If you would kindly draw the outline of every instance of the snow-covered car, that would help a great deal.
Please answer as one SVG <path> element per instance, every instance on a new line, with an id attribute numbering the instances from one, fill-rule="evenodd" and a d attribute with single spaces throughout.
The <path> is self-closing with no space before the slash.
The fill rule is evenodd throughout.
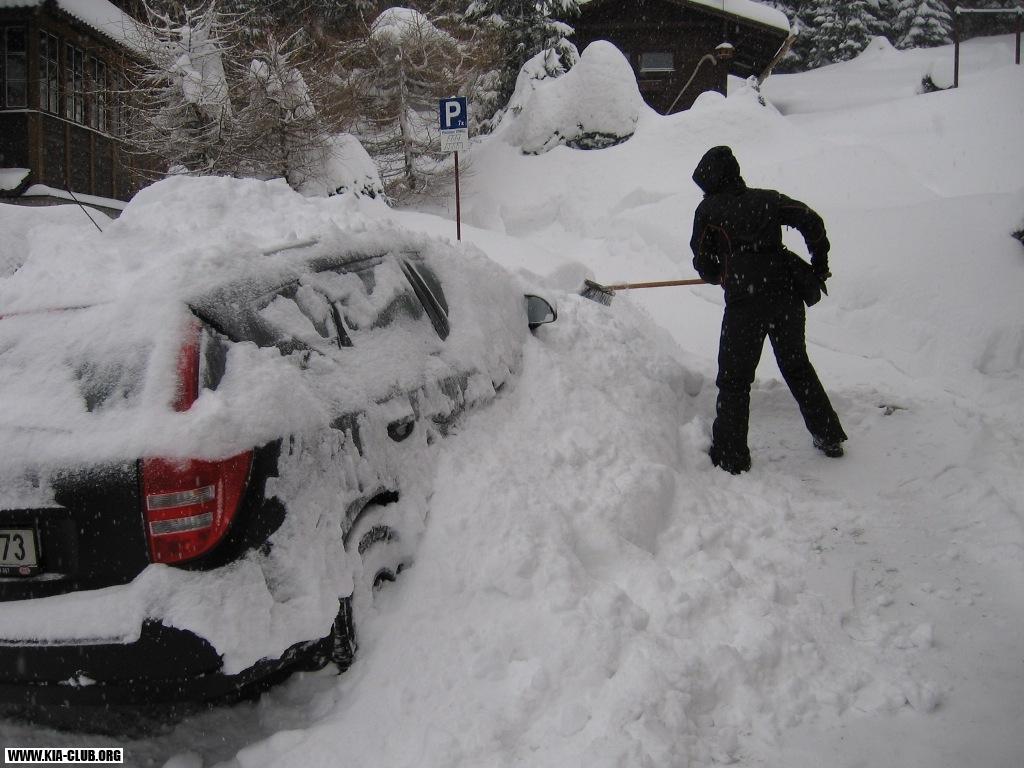
<path id="1" fill-rule="evenodd" d="M 215 700 L 243 695 L 295 669 L 349 664 L 356 646 L 353 615 L 372 601 L 373 589 L 409 563 L 427 504 L 433 447 L 471 406 L 487 402 L 518 370 L 529 328 L 555 320 L 554 308 L 484 257 L 433 239 L 390 229 L 350 232 L 330 227 L 314 237 L 248 253 L 193 254 L 184 270 L 161 268 L 122 278 L 107 295 L 75 285 L 77 274 L 50 274 L 46 296 L 35 296 L 25 287 L 44 283 L 14 274 L 0 293 L 13 308 L 0 314 L 0 631 L 0 711 L 36 717 L 68 704 L 83 712 L 93 706 Z M 113 262 L 140 241 L 112 229 Z"/>

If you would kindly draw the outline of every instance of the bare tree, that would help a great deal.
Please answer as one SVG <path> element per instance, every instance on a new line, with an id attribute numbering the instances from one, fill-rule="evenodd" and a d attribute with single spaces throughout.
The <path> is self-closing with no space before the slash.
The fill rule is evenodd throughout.
<path id="1" fill-rule="evenodd" d="M 236 172 L 242 175 L 284 177 L 294 187 L 315 171 L 331 134 L 314 102 L 313 91 L 303 71 L 318 80 L 319 76 L 310 61 L 302 59 L 297 46 L 297 33 L 280 42 L 271 34 L 252 53 L 249 63 L 240 74 L 238 90 L 244 93 L 246 103 L 238 109 L 235 130 L 230 150 Z"/>
<path id="2" fill-rule="evenodd" d="M 177 19 L 146 6 L 147 20 L 142 29 L 142 60 L 127 73 L 126 127 L 125 142 L 141 173 L 154 174 L 151 166 L 154 158 L 163 173 L 229 173 L 231 162 L 225 151 L 234 128 L 234 115 L 224 60 L 232 55 L 231 37 L 237 21 L 220 13 L 214 0 L 209 0 L 197 9 L 184 8 Z"/>
<path id="3" fill-rule="evenodd" d="M 360 117 L 355 131 L 376 161 L 389 194 L 396 198 L 423 191 L 450 174 L 449 156 L 440 152 L 440 137 L 437 122 L 438 101 L 442 98 L 464 92 L 475 71 L 475 47 L 444 30 L 425 14 L 409 8 L 390 8 L 381 13 L 370 26 L 362 38 L 349 42 L 344 58 L 347 69 L 345 84 L 358 100 Z"/>

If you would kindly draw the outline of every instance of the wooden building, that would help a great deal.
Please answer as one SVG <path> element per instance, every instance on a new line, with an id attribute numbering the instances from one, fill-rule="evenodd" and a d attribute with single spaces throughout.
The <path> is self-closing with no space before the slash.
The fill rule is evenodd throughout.
<path id="1" fill-rule="evenodd" d="M 763 73 L 782 50 L 790 35 L 788 20 L 782 12 L 750 0 L 583 0 L 580 4 L 581 16 L 573 22 L 575 33 L 572 40 L 581 51 L 594 40 L 607 40 L 616 45 L 628 59 L 636 74 L 641 93 L 648 104 L 661 114 L 688 109 L 702 92 L 712 90 L 725 94 L 728 73 L 745 78 Z"/>
<path id="2" fill-rule="evenodd" d="M 107 0 L 0 0 L 0 170 L 9 183 L 0 186 L 0 197 L 18 197 L 20 202 L 45 203 L 49 193 L 70 190 L 76 194 L 126 201 L 140 185 L 126 169 L 119 139 L 124 129 L 124 67 L 132 54 L 135 29 L 132 19 Z M 34 189 L 43 191 L 33 201 L 23 196 Z M 50 195 L 56 202 L 62 195 Z"/>

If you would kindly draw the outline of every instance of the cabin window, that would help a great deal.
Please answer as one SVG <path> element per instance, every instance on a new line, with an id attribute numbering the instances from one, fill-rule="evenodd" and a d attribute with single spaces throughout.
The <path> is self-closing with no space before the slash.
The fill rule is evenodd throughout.
<path id="1" fill-rule="evenodd" d="M 110 85 L 111 89 L 109 97 L 109 131 L 113 136 L 123 137 L 125 133 L 126 110 L 125 97 L 125 84 L 123 76 L 115 70 L 110 71 Z"/>
<path id="2" fill-rule="evenodd" d="M 106 85 L 106 68 L 105 63 L 90 56 L 88 69 L 90 84 L 88 104 L 88 126 L 103 132 L 107 132 L 107 117 L 108 101 Z"/>
<path id="3" fill-rule="evenodd" d="M 660 73 L 672 72 L 675 70 L 673 56 L 673 52 L 645 52 L 640 54 L 639 62 L 641 74 Z"/>
<path id="4" fill-rule="evenodd" d="M 27 75 L 26 32 L 24 27 L 0 27 L 0 107 L 17 108 L 27 106 Z"/>
<path id="5" fill-rule="evenodd" d="M 84 53 L 79 49 L 67 44 L 65 48 L 65 118 L 78 123 L 85 123 L 85 60 Z"/>
<path id="6" fill-rule="evenodd" d="M 39 108 L 43 111 L 54 113 L 59 113 L 58 59 L 59 53 L 58 41 L 56 37 L 46 32 L 40 32 L 39 41 Z"/>

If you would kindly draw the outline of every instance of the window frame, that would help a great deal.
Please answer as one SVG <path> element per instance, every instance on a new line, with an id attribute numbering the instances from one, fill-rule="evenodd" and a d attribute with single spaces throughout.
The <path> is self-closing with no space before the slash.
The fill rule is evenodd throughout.
<path id="1" fill-rule="evenodd" d="M 108 125 L 107 115 L 108 103 L 106 84 L 106 63 L 101 58 L 91 55 L 87 57 L 86 70 L 88 81 L 88 89 L 86 95 L 86 115 L 87 125 L 96 130 L 106 133 Z"/>
<path id="2" fill-rule="evenodd" d="M 439 281 L 430 269 L 421 263 L 417 263 L 405 257 L 401 262 L 401 267 L 418 300 L 426 312 L 436 333 L 443 342 L 450 334 L 451 329 L 448 313 L 448 305 Z"/>
<path id="3" fill-rule="evenodd" d="M 20 25 L 8 25 L 0 27 L 0 109 L 23 109 L 28 107 L 28 89 L 29 85 L 28 68 L 28 32 L 27 27 Z M 21 84 L 21 94 L 20 103 L 12 103 L 11 96 L 11 84 Z M 21 32 L 21 50 L 11 50 L 10 38 L 14 32 Z M 11 68 L 11 61 L 21 61 L 21 78 L 15 79 L 10 76 Z"/>
<path id="4" fill-rule="evenodd" d="M 646 51 L 638 54 L 638 69 L 640 74 L 645 75 L 668 74 L 676 71 L 674 51 Z M 668 67 L 663 64 L 656 65 L 652 64 L 645 64 L 645 57 L 667 57 L 668 61 Z"/>
<path id="5" fill-rule="evenodd" d="M 65 55 L 64 68 L 64 118 L 81 125 L 86 125 L 85 92 L 85 52 L 70 43 L 65 43 L 64 48 Z"/>
<path id="6" fill-rule="evenodd" d="M 107 67 L 107 79 L 110 86 L 107 101 L 109 111 L 107 123 L 109 135 L 119 138 L 124 138 L 126 131 L 126 114 L 127 106 L 125 102 L 125 78 L 116 67 Z"/>
<path id="7" fill-rule="evenodd" d="M 39 109 L 50 114 L 60 114 L 60 41 L 58 37 L 45 30 L 40 30 L 37 68 L 39 81 Z"/>

